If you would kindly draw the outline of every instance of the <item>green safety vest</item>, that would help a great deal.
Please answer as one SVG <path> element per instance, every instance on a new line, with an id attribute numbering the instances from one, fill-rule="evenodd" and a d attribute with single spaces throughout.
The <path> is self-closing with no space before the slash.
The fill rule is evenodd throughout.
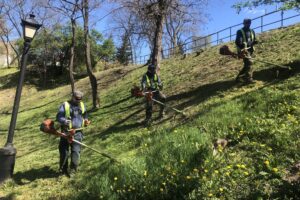
<path id="1" fill-rule="evenodd" d="M 240 29 L 240 30 L 242 34 L 243 42 L 245 46 L 246 48 L 247 46 L 247 40 L 246 35 L 243 29 Z M 254 41 L 254 33 L 252 29 L 250 29 L 250 41 Z M 238 48 L 237 46 L 238 50 L 240 50 L 239 46 Z"/>
<path id="2" fill-rule="evenodd" d="M 65 113 L 65 117 L 66 119 L 70 119 L 71 115 L 70 110 L 70 103 L 68 102 L 64 102 Z M 80 107 L 82 111 L 82 114 L 84 114 L 86 110 L 85 111 L 84 103 L 82 102 L 80 102 Z M 72 120 L 71 123 L 69 125 L 69 129 L 72 129 Z M 84 119 L 83 117 L 82 126 L 83 127 L 84 125 Z"/>
<path id="3" fill-rule="evenodd" d="M 156 90 L 158 86 L 158 78 L 156 73 L 154 76 L 154 86 Z M 151 82 L 148 76 L 147 77 L 147 73 L 146 75 L 147 87 L 151 87 Z"/>

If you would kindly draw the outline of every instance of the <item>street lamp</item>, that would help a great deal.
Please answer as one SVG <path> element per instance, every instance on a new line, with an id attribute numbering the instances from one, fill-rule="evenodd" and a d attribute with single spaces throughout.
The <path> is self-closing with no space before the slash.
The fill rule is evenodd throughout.
<path id="1" fill-rule="evenodd" d="M 25 75 L 26 64 L 31 42 L 35 36 L 37 31 L 41 26 L 41 24 L 38 24 L 36 20 L 34 19 L 35 15 L 31 13 L 29 19 L 25 20 L 22 19 L 21 26 L 22 24 L 23 30 L 24 45 L 21 63 L 20 75 L 17 87 L 16 92 L 11 120 L 6 144 L 3 148 L 0 148 L 0 183 L 7 179 L 12 177 L 15 161 L 16 150 L 13 145 L 13 140 L 14 132 L 16 124 L 17 117 L 23 84 Z"/>

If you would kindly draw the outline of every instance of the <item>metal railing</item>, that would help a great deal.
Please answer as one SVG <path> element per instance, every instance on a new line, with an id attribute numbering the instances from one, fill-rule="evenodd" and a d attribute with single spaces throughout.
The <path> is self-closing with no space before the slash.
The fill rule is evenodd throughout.
<path id="1" fill-rule="evenodd" d="M 176 54 L 187 54 L 199 51 L 203 51 L 209 47 L 221 44 L 221 43 L 235 40 L 236 33 L 243 25 L 243 23 L 239 23 L 241 24 L 234 25 L 211 34 L 191 40 L 173 48 L 164 49 L 162 52 L 162 59 L 169 58 Z M 300 22 L 300 13 L 298 12 L 289 16 L 287 11 L 295 11 L 293 10 L 289 10 L 285 11 L 281 10 L 277 10 L 265 14 L 261 16 L 252 19 L 252 28 L 256 33 L 260 33 L 268 31 L 273 29 L 280 28 L 284 27 L 284 23 L 291 19 L 298 17 Z M 150 57 L 150 54 L 141 56 L 136 59 L 134 64 L 142 64 L 147 63 Z M 289 25 L 298 23 L 294 22 Z M 197 43 L 201 43 L 198 46 Z M 271 23 L 270 19 L 267 18 L 271 18 Z"/>

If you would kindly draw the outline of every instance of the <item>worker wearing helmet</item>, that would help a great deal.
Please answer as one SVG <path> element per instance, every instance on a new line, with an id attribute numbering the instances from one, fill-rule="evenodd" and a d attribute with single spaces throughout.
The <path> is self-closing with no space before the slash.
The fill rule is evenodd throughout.
<path id="1" fill-rule="evenodd" d="M 244 19 L 243 23 L 244 27 L 241 29 L 237 31 L 235 43 L 237 47 L 239 56 L 243 58 L 244 65 L 242 69 L 239 73 L 236 78 L 236 82 L 242 82 L 242 77 L 246 83 L 254 83 L 253 78 L 253 71 L 252 66 L 253 62 L 251 59 L 251 57 L 254 51 L 254 47 L 253 46 L 258 43 L 255 36 L 255 32 L 250 28 L 251 24 L 251 19 Z"/>
<path id="2" fill-rule="evenodd" d="M 147 126 L 151 124 L 152 113 L 153 109 L 153 102 L 152 98 L 159 101 L 163 103 L 165 103 L 166 99 L 166 96 L 159 90 L 163 90 L 163 85 L 160 78 L 156 72 L 156 66 L 152 64 L 150 64 L 146 73 L 142 76 L 141 86 L 146 98 L 146 114 L 145 125 Z M 160 105 L 159 119 L 164 117 L 164 105 Z"/>
<path id="3" fill-rule="evenodd" d="M 71 134 L 70 130 L 74 129 L 72 138 L 80 142 L 82 141 L 83 135 L 82 128 L 90 123 L 88 119 L 86 108 L 82 101 L 83 93 L 80 91 L 73 91 L 72 97 L 70 101 L 65 102 L 61 105 L 57 114 L 57 121 L 61 124 L 62 130 L 66 135 Z M 60 172 L 69 176 L 77 171 L 78 166 L 80 157 L 81 145 L 73 142 L 67 138 L 61 137 L 60 140 L 59 146 L 60 160 L 59 164 Z M 71 146 L 71 154 L 70 173 L 68 170 L 68 165 L 69 149 Z"/>

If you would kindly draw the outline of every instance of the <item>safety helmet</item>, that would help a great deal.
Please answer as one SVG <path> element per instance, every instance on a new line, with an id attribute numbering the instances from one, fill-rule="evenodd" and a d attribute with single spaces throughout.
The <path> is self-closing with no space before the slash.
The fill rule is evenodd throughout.
<path id="1" fill-rule="evenodd" d="M 149 64 L 148 66 L 148 70 L 154 71 L 156 68 L 157 67 L 153 64 Z"/>
<path id="2" fill-rule="evenodd" d="M 250 24 L 251 23 L 251 19 L 247 18 L 246 17 L 243 21 L 244 24 Z"/>

